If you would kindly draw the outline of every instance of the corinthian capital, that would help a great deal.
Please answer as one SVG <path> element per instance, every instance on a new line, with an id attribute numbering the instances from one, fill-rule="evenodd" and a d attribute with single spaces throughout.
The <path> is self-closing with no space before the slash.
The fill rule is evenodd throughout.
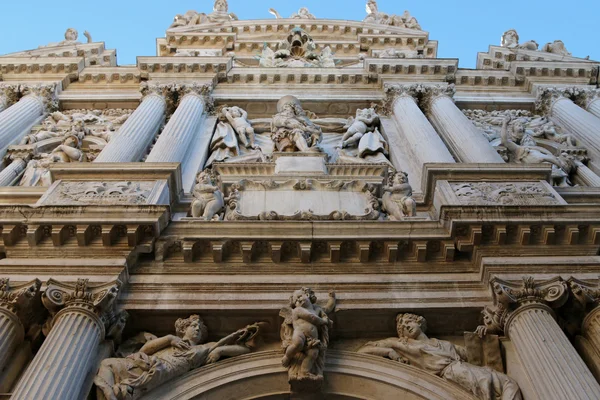
<path id="1" fill-rule="evenodd" d="M 424 113 L 427 114 L 430 112 L 431 104 L 437 99 L 441 97 L 447 97 L 452 99 L 456 91 L 454 84 L 447 85 L 443 84 L 437 84 L 435 85 L 429 85 L 425 86 L 425 90 L 422 95 L 420 99 L 420 106 Z"/>
<path id="2" fill-rule="evenodd" d="M 578 103 L 584 103 L 588 95 L 594 91 L 594 89 L 583 87 L 546 87 L 538 89 L 535 106 L 537 112 L 543 115 L 549 115 L 555 102 L 563 98 L 566 98 Z"/>
<path id="3" fill-rule="evenodd" d="M 16 315 L 26 327 L 34 320 L 36 315 L 38 315 L 41 308 L 41 291 L 40 293 L 41 282 L 36 279 L 25 284 L 12 287 L 8 278 L 0 278 L 0 308 L 8 311 Z"/>
<path id="4" fill-rule="evenodd" d="M 0 83 L 0 111 L 4 110 L 17 101 L 18 97 L 19 90 L 19 86 L 16 84 Z"/>
<path id="5" fill-rule="evenodd" d="M 69 309 L 75 311 L 87 311 L 95 314 L 106 328 L 115 319 L 114 304 L 118 294 L 121 283 L 118 279 L 108 283 L 95 286 L 89 286 L 89 279 L 78 279 L 75 285 L 69 284 L 50 279 L 47 283 L 47 288 L 42 297 L 42 301 L 53 317 L 60 311 Z"/>
<path id="6" fill-rule="evenodd" d="M 42 104 L 46 112 L 52 112 L 58 110 L 58 86 L 55 82 L 50 84 L 42 84 L 20 85 L 20 91 L 22 96 L 28 96 L 30 95 L 36 97 Z"/>
<path id="7" fill-rule="evenodd" d="M 425 88 L 422 84 L 384 84 L 384 92 L 386 96 L 382 103 L 380 110 L 380 114 L 385 115 L 390 115 L 393 111 L 393 107 L 395 102 L 398 98 L 407 97 L 413 98 L 416 102 L 420 94 L 424 92 Z"/>
<path id="8" fill-rule="evenodd" d="M 597 307 L 600 303 L 600 286 L 598 283 L 594 284 L 573 278 L 571 278 L 567 281 L 573 298 L 582 310 L 588 311 Z"/>
<path id="9" fill-rule="evenodd" d="M 154 95 L 159 95 L 166 101 L 167 105 L 168 113 L 174 112 L 180 100 L 187 94 L 195 94 L 202 97 L 207 105 L 212 105 L 212 100 L 211 96 L 213 88 L 212 83 L 201 83 L 195 82 L 187 84 L 173 83 L 155 83 L 143 82 L 140 86 L 140 90 L 143 96 Z"/>

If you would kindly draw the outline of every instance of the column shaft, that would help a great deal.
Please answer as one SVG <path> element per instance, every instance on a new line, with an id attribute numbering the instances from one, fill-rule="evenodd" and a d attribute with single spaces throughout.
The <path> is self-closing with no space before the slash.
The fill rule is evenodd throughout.
<path id="1" fill-rule="evenodd" d="M 104 332 L 100 319 L 92 312 L 85 309 L 66 308 L 56 315 L 56 321 L 48 336 L 16 387 L 12 399 L 15 400 L 46 399 L 77 400 L 82 386 L 96 356 L 97 349 Z"/>
<path id="2" fill-rule="evenodd" d="M 586 109 L 589 112 L 595 116 L 599 118 L 600 118 L 600 98 L 596 98 L 588 103 Z"/>
<path id="3" fill-rule="evenodd" d="M 19 101 L 0 113 L 0 158 L 5 155 L 7 147 L 16 142 L 28 133 L 34 123 L 44 114 L 45 110 L 43 102 L 38 96 L 32 94 L 23 97 Z"/>
<path id="4" fill-rule="evenodd" d="M 141 160 L 157 133 L 164 119 L 164 115 L 166 110 L 166 103 L 162 96 L 155 94 L 150 94 L 143 99 L 141 103 L 137 108 L 111 139 L 104 149 L 100 153 L 94 162 L 136 162 Z"/>
<path id="5" fill-rule="evenodd" d="M 587 346 L 581 346 L 586 354 L 584 358 L 586 360 L 592 371 L 600 371 L 600 307 L 597 307 L 590 311 L 585 318 L 582 325 L 582 332 L 583 336 L 587 341 Z M 584 349 L 588 346 L 592 348 Z"/>
<path id="6" fill-rule="evenodd" d="M 13 161 L 5 168 L 0 172 L 0 186 L 9 186 L 18 175 L 26 168 L 27 164 L 23 159 L 18 158 Z"/>
<path id="7" fill-rule="evenodd" d="M 428 115 L 429 119 L 443 140 L 450 151 L 459 162 L 470 163 L 504 163 L 504 161 L 484 136 L 455 105 L 451 98 L 445 95 L 441 95 L 431 100 L 429 107 L 430 107 Z"/>
<path id="8" fill-rule="evenodd" d="M 183 162 L 188 151 L 194 135 L 198 134 L 202 124 L 205 105 L 204 100 L 201 96 L 193 93 L 189 93 L 184 96 L 176 110 L 163 130 L 160 136 L 145 162 Z"/>
<path id="9" fill-rule="evenodd" d="M 17 315 L 6 309 L 0 307 L 0 373 L 5 369 L 10 367 L 10 360 L 14 352 L 19 345 L 23 343 L 24 337 L 24 328 Z"/>
<path id="10" fill-rule="evenodd" d="M 512 314 L 507 322 L 507 332 L 517 351 L 524 367 L 528 374 L 532 385 L 541 399 L 549 400 L 578 399 L 600 399 L 600 386 L 571 344 L 552 316 L 550 308 L 541 304 L 523 305 Z"/>
<path id="11" fill-rule="evenodd" d="M 393 117 L 399 129 L 410 145 L 410 149 L 414 156 L 418 159 L 421 166 L 426 163 L 455 163 L 454 159 L 433 127 L 422 112 L 413 98 L 408 96 L 401 96 L 396 99 L 393 108 Z"/>
<path id="12" fill-rule="evenodd" d="M 0 93 L 0 112 L 4 111 L 7 108 L 8 104 L 8 99 L 6 95 Z"/>
<path id="13" fill-rule="evenodd" d="M 589 168 L 579 161 L 576 161 L 577 168 L 576 172 L 576 176 L 584 185 L 592 187 L 600 187 L 600 177 Z"/>
<path id="14" fill-rule="evenodd" d="M 565 131 L 574 135 L 588 151 L 588 153 L 594 166 L 600 167 L 600 118 L 586 111 L 565 97 L 561 97 L 552 104 L 550 111 L 550 116 L 552 120 L 559 124 Z"/>

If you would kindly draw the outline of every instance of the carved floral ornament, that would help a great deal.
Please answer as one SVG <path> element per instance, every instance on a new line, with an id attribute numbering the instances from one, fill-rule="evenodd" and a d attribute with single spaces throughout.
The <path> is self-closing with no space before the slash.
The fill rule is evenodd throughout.
<path id="1" fill-rule="evenodd" d="M 175 111 L 180 101 L 188 94 L 193 94 L 201 97 L 205 103 L 206 112 L 211 112 L 214 108 L 214 102 L 212 98 L 212 92 L 215 86 L 211 83 L 202 83 L 194 82 L 189 84 L 173 83 L 156 83 L 142 82 L 140 85 L 140 90 L 142 96 L 157 95 L 163 99 L 167 105 L 167 112 L 171 113 Z"/>
<path id="2" fill-rule="evenodd" d="M 455 85 L 437 84 L 428 85 L 426 84 L 412 84 L 408 85 L 396 84 L 385 84 L 384 89 L 386 96 L 381 105 L 381 113 L 384 115 L 392 115 L 394 102 L 399 98 L 404 97 L 411 97 L 417 102 L 425 114 L 429 113 L 430 104 L 436 99 L 443 96 L 448 97 L 452 99 L 456 91 Z"/>
<path id="3" fill-rule="evenodd" d="M 37 279 L 24 285 L 20 285 L 14 288 L 11 287 L 9 278 L 0 278 L 0 308 L 3 308 L 19 316 L 24 320 L 26 315 L 30 312 L 34 302 L 38 301 L 39 303 L 41 293 L 40 290 L 42 282 Z"/>

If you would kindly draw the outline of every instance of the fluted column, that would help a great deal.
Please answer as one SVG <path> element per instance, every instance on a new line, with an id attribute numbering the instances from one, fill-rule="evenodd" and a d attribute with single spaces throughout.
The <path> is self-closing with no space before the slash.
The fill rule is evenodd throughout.
<path id="1" fill-rule="evenodd" d="M 483 135 L 460 110 L 454 103 L 451 97 L 454 91 L 454 87 L 428 86 L 422 101 L 422 106 L 431 123 L 457 161 L 465 163 L 504 163 L 504 161 L 494 148 Z"/>
<path id="2" fill-rule="evenodd" d="M 75 286 L 68 285 L 52 280 L 48 281 L 48 288 L 41 299 L 53 315 L 52 326 L 46 339 L 14 390 L 12 400 L 49 399 L 74 400 L 78 399 L 86 378 L 95 361 L 100 341 L 104 339 L 106 328 L 102 318 L 110 309 L 117 295 L 120 282 L 114 282 L 94 288 L 88 288 L 88 280 L 80 279 Z"/>
<path id="3" fill-rule="evenodd" d="M 26 169 L 27 163 L 23 158 L 16 158 L 5 168 L 0 172 L 0 186 L 9 186 L 14 180 L 16 178 Z"/>
<path id="4" fill-rule="evenodd" d="M 164 121 L 167 104 L 165 98 L 167 90 L 164 86 L 156 87 L 143 86 L 142 90 L 145 95 L 140 104 L 127 120 L 113 136 L 110 141 L 104 148 L 93 162 L 136 162 L 141 160 L 153 141 L 161 126 Z"/>
<path id="5" fill-rule="evenodd" d="M 576 176 L 584 185 L 592 187 L 600 187 L 600 177 L 584 164 L 580 160 L 575 159 L 574 163 L 577 167 Z"/>
<path id="6" fill-rule="evenodd" d="M 386 89 L 390 93 L 396 98 L 392 98 L 392 116 L 402 134 L 410 146 L 410 150 L 421 166 L 426 163 L 454 163 L 454 159 L 437 133 L 418 106 L 415 96 L 418 89 L 416 85 L 408 86 L 403 86 L 395 85 Z"/>
<path id="7" fill-rule="evenodd" d="M 596 90 L 591 90 L 587 92 L 583 99 L 583 106 L 588 112 L 592 113 L 596 117 L 600 118 L 600 89 L 594 89 Z"/>
<path id="8" fill-rule="evenodd" d="M 8 146 L 17 142 L 28 133 L 31 128 L 44 114 L 49 105 L 48 103 L 55 100 L 48 97 L 54 96 L 54 85 L 51 89 L 36 87 L 25 91 L 26 95 L 17 102 L 0 113 L 0 158 L 4 156 Z"/>
<path id="9" fill-rule="evenodd" d="M 567 320 L 575 320 L 581 323 L 581 328 L 580 333 L 582 337 L 578 336 L 575 340 L 581 355 L 590 369 L 595 375 L 597 379 L 600 379 L 600 284 L 581 281 L 571 277 L 568 282 L 570 286 L 574 306 L 565 311 L 569 315 L 562 315 Z"/>
<path id="10" fill-rule="evenodd" d="M 531 278 L 525 278 L 522 287 L 496 279 L 492 280 L 493 290 L 497 301 L 503 310 L 503 331 L 511 340 L 533 387 L 540 399 L 550 400 L 577 399 L 600 399 L 600 386 L 556 321 L 553 309 L 563 305 L 568 297 L 567 284 L 559 278 L 544 282 L 537 283 Z"/>
<path id="11" fill-rule="evenodd" d="M 567 132 L 573 135 L 588 152 L 591 160 L 591 169 L 600 174 L 600 118 L 578 106 L 569 97 L 571 92 L 567 89 L 560 89 L 546 88 L 539 91 L 536 105 L 539 111 L 547 115 Z"/>
<path id="12" fill-rule="evenodd" d="M 25 329 L 29 322 L 32 316 L 36 314 L 36 300 L 39 304 L 40 296 L 39 290 L 42 283 L 37 279 L 24 285 L 13 287 L 10 286 L 8 278 L 0 278 L 0 375 L 6 369 L 11 367 L 11 359 L 16 349 L 23 343 L 25 336 Z"/>
<path id="13" fill-rule="evenodd" d="M 193 138 L 198 134 L 201 128 L 204 117 L 205 103 L 204 95 L 212 89 L 210 85 L 203 86 L 193 86 L 182 89 L 185 93 L 176 110 L 163 130 L 160 136 L 145 162 L 179 162 L 183 163 Z"/>

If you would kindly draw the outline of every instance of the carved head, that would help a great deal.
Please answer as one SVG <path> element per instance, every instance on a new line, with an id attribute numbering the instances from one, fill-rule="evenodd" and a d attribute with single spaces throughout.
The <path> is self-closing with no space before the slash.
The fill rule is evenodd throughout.
<path id="1" fill-rule="evenodd" d="M 286 106 L 290 105 L 291 104 L 293 109 L 294 107 L 296 105 L 300 106 L 300 101 L 294 96 L 290 95 L 286 95 L 279 100 L 277 104 L 277 112 L 282 112 Z"/>
<path id="2" fill-rule="evenodd" d="M 66 31 L 64 36 L 66 41 L 76 41 L 78 37 L 78 32 L 76 29 L 72 28 L 68 28 Z"/>
<path id="3" fill-rule="evenodd" d="M 397 315 L 396 320 L 396 324 L 397 332 L 399 337 L 405 337 L 413 339 L 417 339 L 420 335 L 426 333 L 427 326 L 425 318 L 415 314 L 407 313 L 401 314 L 403 313 Z"/>
<path id="4" fill-rule="evenodd" d="M 290 305 L 292 308 L 299 307 L 305 307 L 311 304 L 315 304 L 317 300 L 316 296 L 311 288 L 304 287 L 296 291 L 295 290 L 290 298 Z"/>
<path id="5" fill-rule="evenodd" d="M 201 318 L 197 315 L 192 315 L 187 318 L 179 318 L 175 323 L 175 327 L 177 336 L 189 341 L 194 344 L 199 344 L 205 341 L 208 335 L 208 331 L 206 326 Z"/>
<path id="6" fill-rule="evenodd" d="M 399 184 L 408 183 L 408 175 L 406 172 L 402 171 L 396 171 L 398 172 L 394 173 L 391 179 L 391 183 L 394 184 Z"/>
<path id="7" fill-rule="evenodd" d="M 376 0 L 368 0 L 366 6 L 366 10 L 367 14 L 370 14 L 377 13 L 378 10 Z"/>
<path id="8" fill-rule="evenodd" d="M 71 134 L 72 135 L 68 135 L 63 141 L 62 144 L 67 146 L 75 148 L 79 148 L 81 143 L 80 142 L 79 138 L 75 135 Z"/>
<path id="9" fill-rule="evenodd" d="M 516 47 L 518 44 L 519 40 L 519 36 L 516 30 L 514 29 L 509 29 L 502 35 L 501 42 L 501 46 L 510 48 L 511 47 Z"/>
<path id="10" fill-rule="evenodd" d="M 502 322 L 501 320 L 502 310 L 487 306 L 485 306 L 481 313 L 482 313 L 483 321 L 484 326 L 487 328 L 488 332 L 502 332 Z"/>
<path id="11" fill-rule="evenodd" d="M 213 183 L 212 175 L 210 170 L 204 170 L 198 174 L 196 178 L 196 182 L 199 184 L 208 184 L 212 185 Z"/>
<path id="12" fill-rule="evenodd" d="M 226 0 L 216 0 L 214 4 L 213 11 L 216 12 L 227 12 L 228 10 L 228 5 Z"/>

